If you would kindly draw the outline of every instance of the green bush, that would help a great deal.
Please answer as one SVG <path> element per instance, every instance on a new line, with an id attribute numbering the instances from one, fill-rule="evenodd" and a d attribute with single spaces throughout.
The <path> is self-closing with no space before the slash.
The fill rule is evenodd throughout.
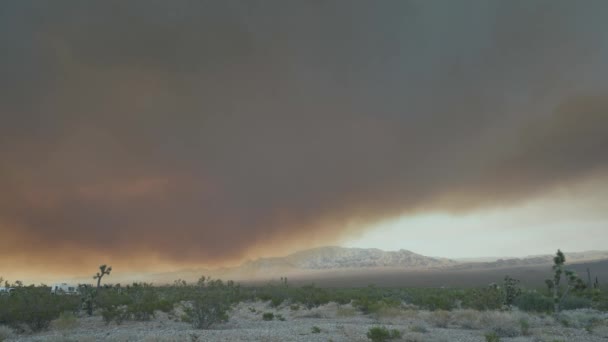
<path id="1" fill-rule="evenodd" d="M 467 296 L 463 304 L 468 308 L 482 311 L 489 310 L 497 310 L 501 308 L 504 302 L 505 295 L 499 288 L 495 287 L 486 287 L 488 288 L 475 289 L 471 290 L 470 295 Z"/>
<path id="2" fill-rule="evenodd" d="M 120 324 L 129 318 L 130 314 L 127 307 L 132 304 L 133 300 L 126 292 L 115 288 L 102 288 L 97 291 L 95 298 L 95 306 L 99 308 L 103 319 L 106 324 L 113 322 Z"/>
<path id="3" fill-rule="evenodd" d="M 274 314 L 270 312 L 263 313 L 263 317 L 262 315 L 264 321 L 270 321 L 274 320 Z"/>
<path id="4" fill-rule="evenodd" d="M 401 332 L 395 329 L 389 330 L 385 327 L 371 327 L 367 333 L 367 337 L 374 342 L 382 342 L 394 339 L 399 339 L 401 336 Z"/>
<path id="5" fill-rule="evenodd" d="M 166 310 L 169 305 L 166 301 L 161 301 L 158 294 L 154 288 L 149 284 L 141 283 L 143 284 L 134 283 L 133 285 L 127 288 L 127 295 L 130 299 L 127 308 L 128 316 L 133 319 L 139 321 L 147 321 L 154 317 L 155 310 L 159 310 L 162 308 Z"/>
<path id="6" fill-rule="evenodd" d="M 211 280 L 208 278 L 202 277 L 198 282 L 192 294 L 191 305 L 185 309 L 186 317 L 192 324 L 194 328 L 201 329 L 208 329 L 213 325 L 217 323 L 228 321 L 228 313 L 232 304 L 237 302 L 239 298 L 240 287 L 231 281 L 225 283 L 220 280 Z"/>
<path id="7" fill-rule="evenodd" d="M 29 287 L 20 287 L 14 290 L 11 295 L 5 296 L 0 296 L 0 325 L 4 324 L 12 327 L 18 330 L 22 329 L 23 324 L 27 325 L 32 331 L 40 331 L 48 328 L 52 320 L 57 319 L 63 311 L 77 311 L 79 307 L 80 301 L 76 296 L 59 296 L 50 294 L 50 288 L 42 286 L 38 287 L 31 286 Z"/>
<path id="8" fill-rule="evenodd" d="M 551 298 L 545 296 L 538 292 L 529 291 L 521 293 L 514 301 L 514 305 L 518 308 L 523 311 L 530 312 L 553 312 L 553 302 Z"/>
<path id="9" fill-rule="evenodd" d="M 560 307 L 563 310 L 572 310 L 584 308 L 591 308 L 593 304 L 591 299 L 586 298 L 582 297 L 572 296 L 568 296 L 562 300 Z"/>
<path id="10" fill-rule="evenodd" d="M 428 331 L 428 330 L 425 326 L 421 325 L 414 325 L 410 327 L 410 331 L 420 333 L 427 333 Z"/>
<path id="11" fill-rule="evenodd" d="M 319 327 L 315 326 L 313 326 L 312 329 L 312 333 L 317 334 L 321 332 L 321 329 Z"/>

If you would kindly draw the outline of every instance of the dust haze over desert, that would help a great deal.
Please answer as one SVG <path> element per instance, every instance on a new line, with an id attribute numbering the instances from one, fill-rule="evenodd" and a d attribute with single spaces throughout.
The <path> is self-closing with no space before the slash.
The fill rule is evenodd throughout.
<path id="1" fill-rule="evenodd" d="M 165 272 L 179 269 L 232 267 L 261 257 L 277 257 L 312 248 L 331 245 L 392 250 L 405 249 L 426 255 L 449 258 L 492 256 L 484 246 L 502 246 L 498 256 L 546 255 L 566 246 L 571 253 L 600 249 L 608 240 L 608 20 L 608 3 L 601 1 L 473 1 L 443 2 L 411 1 L 303 1 L 175 1 L 6 1 L 0 5 L 0 271 L 6 279 L 34 279 L 87 275 L 106 262 L 117 272 Z"/>

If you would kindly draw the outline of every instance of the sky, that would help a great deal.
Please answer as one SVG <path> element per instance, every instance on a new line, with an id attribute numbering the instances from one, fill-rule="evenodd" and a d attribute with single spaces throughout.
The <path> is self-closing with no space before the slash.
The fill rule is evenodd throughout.
<path id="1" fill-rule="evenodd" d="M 336 245 L 410 250 L 424 254 L 452 257 L 492 255 L 550 254 L 557 248 L 598 249 L 608 238 L 608 44 L 608 3 L 602 0 L 568 1 L 276 1 L 52 1 L 9 0 L 0 2 L 0 249 L 0 275 L 10 279 L 46 274 L 77 274 L 106 263 L 121 271 L 173 270 L 181 267 L 234 265 L 249 258 L 280 255 L 315 246 Z"/>

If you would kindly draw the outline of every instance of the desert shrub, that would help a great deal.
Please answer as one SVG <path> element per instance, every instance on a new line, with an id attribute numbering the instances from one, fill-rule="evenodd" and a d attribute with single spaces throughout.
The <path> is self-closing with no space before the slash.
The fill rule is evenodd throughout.
<path id="1" fill-rule="evenodd" d="M 434 291 L 429 291 L 425 292 L 421 291 L 416 294 L 411 294 L 406 298 L 408 298 L 407 302 L 415 305 L 422 308 L 433 311 L 436 310 L 452 310 L 455 306 L 456 301 L 460 299 L 460 296 L 455 296 L 451 293 L 446 291 L 442 291 L 438 292 Z"/>
<path id="2" fill-rule="evenodd" d="M 280 314 L 278 314 L 275 316 L 277 320 L 281 321 L 285 321 L 286 319 Z"/>
<path id="3" fill-rule="evenodd" d="M 500 336 L 495 332 L 489 332 L 484 335 L 485 337 L 485 341 L 488 342 L 500 342 Z"/>
<path id="4" fill-rule="evenodd" d="M 140 283 L 134 283 L 133 285 L 128 287 L 126 291 L 129 298 L 129 301 L 127 305 L 127 312 L 129 317 L 138 321 L 146 321 L 151 319 L 154 315 L 155 310 L 160 310 L 161 308 L 168 312 L 167 307 L 172 306 L 166 301 L 161 301 L 157 292 L 150 284 Z"/>
<path id="5" fill-rule="evenodd" d="M 125 320 L 128 319 L 129 314 L 126 306 L 107 306 L 109 307 L 102 308 L 101 311 L 102 318 L 106 324 L 113 322 L 119 325 Z"/>
<path id="6" fill-rule="evenodd" d="M 601 314 L 597 311 L 589 309 L 578 309 L 580 310 L 563 311 L 554 317 L 560 323 L 565 326 L 577 328 L 581 329 L 584 328 L 591 327 L 600 323 L 601 323 Z"/>
<path id="7" fill-rule="evenodd" d="M 592 306 L 592 300 L 587 298 L 574 296 L 568 296 L 563 299 L 559 307 L 563 310 L 571 310 L 587 308 L 591 308 Z"/>
<path id="8" fill-rule="evenodd" d="M 553 303 L 552 299 L 538 292 L 532 291 L 524 292 L 515 299 L 513 303 L 516 307 L 523 311 L 530 312 L 549 312 L 553 311 Z"/>
<path id="9" fill-rule="evenodd" d="M 520 281 L 509 276 L 505 276 L 503 284 L 503 304 L 506 309 L 510 310 L 515 300 L 522 292 L 521 288 L 519 286 Z"/>
<path id="10" fill-rule="evenodd" d="M 284 298 L 278 297 L 273 297 L 271 300 L 271 307 L 277 307 L 281 305 L 285 300 Z"/>
<path id="11" fill-rule="evenodd" d="M 319 288 L 314 285 L 308 285 L 297 289 L 293 294 L 294 298 L 294 301 L 303 304 L 306 308 L 311 309 L 318 306 L 326 304 L 330 302 L 331 298 L 327 290 Z"/>
<path id="12" fill-rule="evenodd" d="M 292 311 L 296 311 L 300 309 L 300 306 L 297 304 L 292 304 L 291 306 L 290 304 L 290 308 Z"/>
<path id="13" fill-rule="evenodd" d="M 132 303 L 132 298 L 130 298 L 126 292 L 113 288 L 103 288 L 98 290 L 95 299 L 95 304 L 101 311 L 102 318 L 106 324 L 113 322 L 120 324 L 129 318 L 128 306 Z"/>
<path id="14" fill-rule="evenodd" d="M 521 317 L 512 312 L 491 311 L 487 311 L 480 314 L 480 327 L 484 327 L 501 337 L 514 337 L 519 336 L 521 328 L 520 327 L 520 321 Z"/>
<path id="15" fill-rule="evenodd" d="M 10 296 L 0 296 L 0 324 L 5 324 L 17 329 L 23 329 L 22 325 L 26 325 L 33 331 L 40 331 L 48 328 L 52 320 L 58 318 L 61 312 L 68 311 L 76 311 L 79 307 L 79 299 L 75 296 L 58 296 L 50 294 L 50 288 L 42 286 L 38 287 L 31 286 L 29 287 L 20 287 L 14 290 Z"/>
<path id="16" fill-rule="evenodd" d="M 225 283 L 220 280 L 210 280 L 209 278 L 201 277 L 196 286 L 192 295 L 191 305 L 185 308 L 185 315 L 192 324 L 194 328 L 201 329 L 209 329 L 213 324 L 228 321 L 228 312 L 233 304 L 239 300 L 240 287 L 231 281 Z"/>
<path id="17" fill-rule="evenodd" d="M 398 308 L 402 304 L 398 300 L 391 298 L 384 298 L 379 300 L 365 296 L 352 302 L 354 306 L 364 314 L 370 314 L 374 313 L 377 314 L 387 310 L 391 308 Z"/>
<path id="18" fill-rule="evenodd" d="M 313 326 L 312 329 L 312 333 L 317 334 L 321 332 L 321 329 L 317 326 Z"/>
<path id="19" fill-rule="evenodd" d="M 487 288 L 476 289 L 472 289 L 470 293 L 464 298 L 463 304 L 465 307 L 477 310 L 496 310 L 501 308 L 503 304 L 504 300 L 504 295 L 502 291 L 497 287 L 485 287 Z"/>
<path id="20" fill-rule="evenodd" d="M 339 317 L 352 317 L 356 315 L 357 314 L 357 310 L 355 308 L 348 306 L 350 307 L 339 307 L 337 310 L 336 315 Z"/>
<path id="21" fill-rule="evenodd" d="M 265 312 L 267 313 L 263 313 L 262 318 L 263 316 L 263 320 L 267 321 L 271 321 L 274 320 L 274 314 L 270 312 Z"/>
<path id="22" fill-rule="evenodd" d="M 60 330 L 70 330 L 76 328 L 78 325 L 78 321 L 76 315 L 72 312 L 64 312 L 60 314 L 59 318 L 54 321 L 53 323 L 56 328 Z"/>
<path id="23" fill-rule="evenodd" d="M 367 337 L 374 342 L 382 342 L 394 339 L 399 339 L 402 335 L 400 331 L 395 329 L 389 330 L 385 327 L 371 327 L 367 333 Z"/>
<path id="24" fill-rule="evenodd" d="M 594 309 L 602 311 L 608 311 L 608 288 L 602 289 L 602 290 L 598 288 L 590 291 L 589 292 L 589 297 L 591 298 L 593 306 Z"/>
<path id="25" fill-rule="evenodd" d="M 421 325 L 414 325 L 410 327 L 410 331 L 418 333 L 427 333 L 428 331 L 428 330 L 425 326 Z"/>
<path id="26" fill-rule="evenodd" d="M 476 310 L 465 309 L 463 310 L 456 310 L 452 312 L 452 317 L 451 322 L 456 325 L 464 329 L 480 329 L 480 322 L 479 324 L 480 317 L 480 312 Z"/>

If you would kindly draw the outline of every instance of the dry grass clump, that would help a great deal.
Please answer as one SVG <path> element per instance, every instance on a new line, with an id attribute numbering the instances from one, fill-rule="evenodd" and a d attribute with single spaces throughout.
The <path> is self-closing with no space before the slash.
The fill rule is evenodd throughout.
<path id="1" fill-rule="evenodd" d="M 568 327 L 589 329 L 594 326 L 601 325 L 601 322 L 608 320 L 608 315 L 604 313 L 595 310 L 589 309 L 580 309 L 576 310 L 562 311 L 559 315 L 554 318 L 563 325 Z"/>
<path id="2" fill-rule="evenodd" d="M 413 309 L 406 309 L 401 311 L 401 316 L 406 319 L 411 319 L 409 320 L 417 319 L 419 316 L 420 311 Z"/>
<path id="3" fill-rule="evenodd" d="M 0 325 L 0 342 L 1 342 L 13 337 L 14 336 L 14 332 L 13 331 L 10 327 L 2 325 L 1 327 Z"/>
<path id="4" fill-rule="evenodd" d="M 469 329 L 471 330 L 476 329 L 481 329 L 480 320 L 481 312 L 476 310 L 468 309 L 462 310 L 454 310 L 452 313 L 452 318 L 451 323 L 463 329 Z"/>
<path id="5" fill-rule="evenodd" d="M 392 307 L 383 307 L 379 309 L 378 309 L 375 315 L 378 318 L 394 318 L 402 316 L 403 312 L 400 308 Z"/>
<path id="6" fill-rule="evenodd" d="M 416 324 L 409 327 L 411 332 L 420 333 L 426 333 L 428 332 L 428 328 L 427 330 L 426 326 L 420 324 Z"/>
<path id="7" fill-rule="evenodd" d="M 600 325 L 591 329 L 591 333 L 597 336 L 599 336 L 608 339 L 608 325 Z"/>
<path id="8" fill-rule="evenodd" d="M 449 324 L 451 317 L 450 312 L 448 311 L 442 310 L 438 310 L 430 313 L 429 320 L 433 326 L 441 328 L 447 328 Z"/>
<path id="9" fill-rule="evenodd" d="M 348 306 L 344 305 L 346 306 L 342 306 L 337 309 L 336 314 L 337 317 L 353 317 L 357 315 L 358 313 L 356 309 L 349 305 Z"/>
<path id="10" fill-rule="evenodd" d="M 515 337 L 521 335 L 521 320 L 524 319 L 521 315 L 513 312 L 490 311 L 480 312 L 479 324 L 481 329 L 481 327 L 485 328 L 501 337 Z"/>

